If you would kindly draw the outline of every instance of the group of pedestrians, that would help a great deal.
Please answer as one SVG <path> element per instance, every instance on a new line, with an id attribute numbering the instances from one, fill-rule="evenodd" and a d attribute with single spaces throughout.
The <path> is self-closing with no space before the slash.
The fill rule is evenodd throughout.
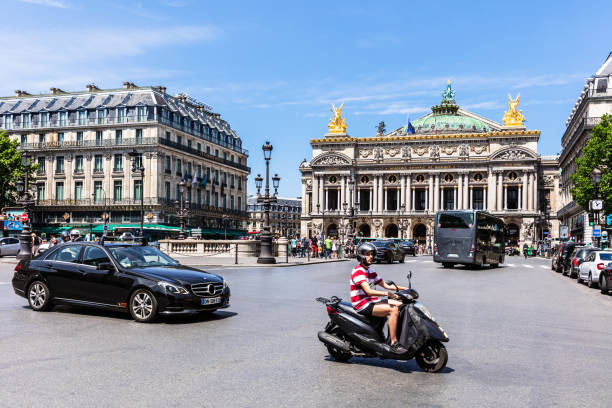
<path id="1" fill-rule="evenodd" d="M 318 235 L 315 237 L 304 237 L 300 238 L 297 236 L 293 237 L 290 242 L 290 249 L 293 257 L 304 257 L 309 256 L 315 258 L 336 259 L 340 258 L 342 245 L 341 241 L 336 236 L 326 236 Z M 346 255 L 353 252 L 354 245 L 350 239 L 345 243 L 344 250 Z"/>
<path id="2" fill-rule="evenodd" d="M 47 241 L 48 245 L 48 249 L 60 244 L 67 242 L 83 241 L 84 240 L 80 233 L 80 231 L 75 229 L 69 232 L 67 231 L 63 231 L 60 236 L 59 241 L 53 234 L 49 235 L 49 239 Z M 38 254 L 40 247 L 43 243 L 42 238 L 35 233 L 31 233 L 32 241 L 32 256 L 36 256 Z"/>

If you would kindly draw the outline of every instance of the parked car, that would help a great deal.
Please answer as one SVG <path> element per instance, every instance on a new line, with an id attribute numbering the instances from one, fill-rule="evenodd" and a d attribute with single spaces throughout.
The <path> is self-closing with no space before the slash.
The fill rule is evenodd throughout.
<path id="1" fill-rule="evenodd" d="M 17 255 L 20 249 L 20 240 L 16 238 L 10 237 L 0 238 L 0 257 L 5 256 L 13 256 Z"/>
<path id="2" fill-rule="evenodd" d="M 397 260 L 401 263 L 404 263 L 405 253 L 401 250 L 397 244 L 391 241 L 373 241 L 372 243 L 376 246 L 377 250 L 375 258 L 375 262 L 381 262 L 392 263 Z"/>
<path id="3" fill-rule="evenodd" d="M 220 308 L 229 307 L 230 288 L 221 276 L 182 265 L 155 248 L 144 245 L 120 243 L 102 245 L 83 241 L 62 244 L 51 248 L 43 254 L 28 260 L 22 260 L 17 264 L 12 282 L 15 293 L 28 299 L 31 308 L 36 311 L 48 310 L 55 304 L 78 305 L 129 312 L 137 322 L 152 322 L 158 315 L 187 314 L 202 312 L 213 312 Z"/>
<path id="4" fill-rule="evenodd" d="M 590 288 L 596 288 L 599 284 L 599 278 L 600 272 L 612 262 L 612 251 L 594 251 L 586 257 L 585 261 L 580 265 L 577 277 L 578 284 L 585 281 Z"/>
<path id="5" fill-rule="evenodd" d="M 601 293 L 608 295 L 610 294 L 610 289 L 612 286 L 612 266 L 610 263 L 601 271 L 599 279 L 599 285 Z"/>
<path id="6" fill-rule="evenodd" d="M 412 240 L 407 240 L 399 242 L 399 247 L 403 252 L 405 255 L 409 255 L 416 256 L 416 249 L 415 242 Z"/>
<path id="7" fill-rule="evenodd" d="M 600 248 L 588 247 L 581 246 L 577 246 L 573 248 L 572 252 L 569 257 L 570 261 L 567 267 L 563 269 L 563 275 L 567 275 L 571 278 L 576 278 L 578 273 L 579 267 L 590 253 L 601 250 Z"/>
<path id="8" fill-rule="evenodd" d="M 563 270 L 564 266 L 566 262 L 569 262 L 569 257 L 573 248 L 579 245 L 578 243 L 566 242 L 560 245 L 557 253 L 553 256 L 551 266 L 554 271 L 561 273 Z"/>

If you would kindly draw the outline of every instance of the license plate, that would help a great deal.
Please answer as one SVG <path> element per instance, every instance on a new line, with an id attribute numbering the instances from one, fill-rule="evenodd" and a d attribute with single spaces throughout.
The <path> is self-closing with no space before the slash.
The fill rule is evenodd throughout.
<path id="1" fill-rule="evenodd" d="M 209 305 L 214 304 L 221 303 L 221 297 L 215 297 L 213 298 L 205 298 L 201 299 L 201 304 L 204 305 Z"/>
<path id="2" fill-rule="evenodd" d="M 448 254 L 447 256 L 450 258 L 457 258 L 460 256 L 457 254 Z"/>

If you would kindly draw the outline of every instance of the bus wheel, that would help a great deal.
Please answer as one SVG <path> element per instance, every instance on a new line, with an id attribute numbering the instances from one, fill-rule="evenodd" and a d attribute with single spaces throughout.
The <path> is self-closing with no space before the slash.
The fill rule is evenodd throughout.
<path id="1" fill-rule="evenodd" d="M 443 268 L 453 268 L 454 264 L 452 263 L 442 263 Z"/>

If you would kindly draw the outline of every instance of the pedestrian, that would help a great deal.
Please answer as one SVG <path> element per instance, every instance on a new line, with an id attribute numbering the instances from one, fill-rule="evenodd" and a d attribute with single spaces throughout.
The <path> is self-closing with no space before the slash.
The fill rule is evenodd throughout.
<path id="1" fill-rule="evenodd" d="M 32 238 L 32 256 L 36 256 L 38 252 L 39 248 L 42 244 L 42 239 L 34 233 L 31 234 Z"/>
<path id="2" fill-rule="evenodd" d="M 51 234 L 48 241 L 49 245 L 49 249 L 50 248 L 58 244 L 58 242 L 57 238 L 53 235 Z"/>
<path id="3" fill-rule="evenodd" d="M 312 255 L 314 258 L 318 257 L 318 247 L 316 239 L 311 239 L 312 251 Z"/>
<path id="4" fill-rule="evenodd" d="M 331 255 L 332 245 L 332 241 L 328 235 L 324 241 L 325 251 L 325 255 L 326 259 L 330 259 Z"/>
<path id="5" fill-rule="evenodd" d="M 309 246 L 308 240 L 305 236 L 302 238 L 301 255 L 302 258 L 306 257 L 306 251 Z"/>
<path id="6" fill-rule="evenodd" d="M 291 241 L 291 251 L 292 255 L 295 259 L 296 256 L 297 248 L 297 239 L 295 235 Z"/>
<path id="7" fill-rule="evenodd" d="M 333 259 L 337 259 L 338 257 L 338 248 L 337 239 L 335 236 L 332 240 L 332 257 Z"/>

